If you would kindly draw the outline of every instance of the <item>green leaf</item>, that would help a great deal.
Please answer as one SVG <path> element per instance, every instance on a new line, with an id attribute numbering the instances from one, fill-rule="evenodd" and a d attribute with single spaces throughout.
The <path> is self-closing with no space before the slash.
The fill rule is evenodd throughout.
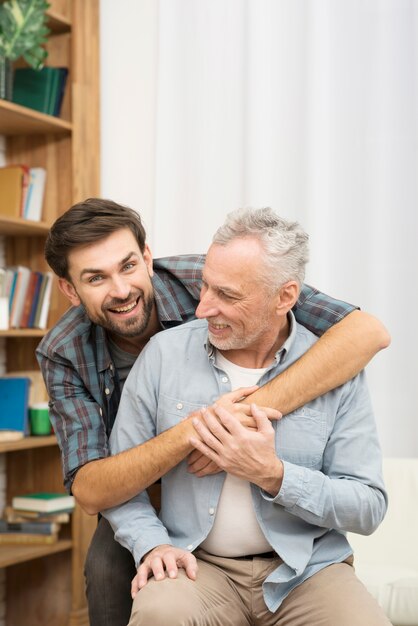
<path id="1" fill-rule="evenodd" d="M 34 68 L 40 68 L 48 53 L 43 46 L 47 40 L 47 36 L 50 32 L 46 25 L 47 18 L 46 11 L 50 5 L 44 0 L 6 0 L 0 4 L 0 53 L 11 60 L 15 60 L 22 57 Z"/>

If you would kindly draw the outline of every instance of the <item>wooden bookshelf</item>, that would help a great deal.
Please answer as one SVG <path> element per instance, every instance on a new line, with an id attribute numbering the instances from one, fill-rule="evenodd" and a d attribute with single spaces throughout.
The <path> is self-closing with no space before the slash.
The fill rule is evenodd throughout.
<path id="1" fill-rule="evenodd" d="M 29 450 L 46 447 L 52 446 L 56 447 L 57 443 L 57 438 L 53 435 L 48 436 L 31 436 L 25 437 L 20 440 L 8 442 L 0 442 L 0 453 L 12 452 L 20 450 Z"/>
<path id="2" fill-rule="evenodd" d="M 69 67 L 69 74 L 60 118 L 49 116 L 16 104 L 0 100 L 0 135 L 6 135 L 6 163 L 23 163 L 31 167 L 45 167 L 47 174 L 42 223 L 0 216 L 0 236 L 4 236 L 6 265 L 21 264 L 40 271 L 48 270 L 43 253 L 45 240 L 49 227 L 57 217 L 73 204 L 88 197 L 99 195 L 99 41 L 98 36 L 99 14 L 99 0 L 51 0 L 48 12 L 50 32 L 47 65 Z M 59 542 L 51 545 L 0 546 L 0 566 L 6 571 L 6 626 L 19 626 L 30 622 L 30 626 L 88 626 L 83 570 L 86 553 L 97 522 L 96 518 L 85 514 L 76 505 L 70 524 L 62 526 Z M 46 437 L 29 437 L 18 441 L 0 443 L 0 454 L 5 454 L 7 479 L 6 499 L 9 504 L 15 495 L 37 491 L 64 492 L 60 453 L 54 436 Z M 7 371 L 22 371 L 38 368 L 34 352 L 45 331 L 34 329 L 11 329 L 0 333 L 5 348 Z M 67 308 L 68 304 L 54 283 L 48 325 L 52 326 Z"/>
<path id="3" fill-rule="evenodd" d="M 71 540 L 62 539 L 57 541 L 57 543 L 49 545 L 48 544 L 30 545 L 0 545 L 0 568 L 4 568 L 21 563 L 25 563 L 28 561 L 58 553 L 71 550 L 73 546 L 73 544 Z"/>
<path id="4" fill-rule="evenodd" d="M 0 99 L 0 134 L 10 136 L 33 134 L 40 135 L 47 133 L 62 134 L 69 134 L 72 130 L 72 124 L 65 120 L 39 112 L 17 104 Z"/>

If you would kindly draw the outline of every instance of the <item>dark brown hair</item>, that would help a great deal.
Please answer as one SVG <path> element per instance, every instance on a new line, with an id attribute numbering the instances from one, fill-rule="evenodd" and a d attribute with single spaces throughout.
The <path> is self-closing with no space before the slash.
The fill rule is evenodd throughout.
<path id="1" fill-rule="evenodd" d="M 45 246 L 45 257 L 48 263 L 58 277 L 69 279 L 68 270 L 68 255 L 74 248 L 96 242 L 107 237 L 115 231 L 125 228 L 130 229 L 138 243 L 141 253 L 144 253 L 146 233 L 138 213 L 132 209 L 118 204 L 110 200 L 98 198 L 90 198 L 74 205 L 55 221 L 48 234 Z"/>

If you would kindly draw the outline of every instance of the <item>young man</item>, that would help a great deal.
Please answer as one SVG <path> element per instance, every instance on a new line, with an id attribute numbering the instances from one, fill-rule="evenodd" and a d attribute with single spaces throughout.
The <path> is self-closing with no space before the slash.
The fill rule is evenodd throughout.
<path id="1" fill-rule="evenodd" d="M 109 456 L 108 440 L 116 414 L 124 381 L 136 358 L 151 336 L 161 330 L 193 320 L 200 293 L 203 257 L 189 256 L 152 260 L 141 221 L 137 213 L 110 201 L 93 198 L 70 208 L 51 228 L 46 245 L 46 259 L 58 277 L 60 288 L 73 306 L 39 344 L 37 355 L 50 396 L 51 417 L 61 450 L 65 484 L 85 510 L 91 514 L 126 501 L 158 479 L 189 454 L 192 449 L 189 440 L 194 429 L 190 418 L 152 440 L 114 457 Z M 347 304 L 334 300 L 304 285 L 294 310 L 297 319 L 322 337 L 299 361 L 266 386 L 256 392 L 251 399 L 260 405 L 275 407 L 285 414 L 346 381 L 362 369 L 378 350 L 388 345 L 388 335 L 379 321 Z M 128 623 L 131 604 L 129 590 L 135 568 L 131 555 L 116 543 L 108 523 L 102 519 L 93 538 L 86 565 L 87 589 L 91 626 L 116 626 Z M 248 403 L 235 403 L 243 394 L 238 392 L 223 398 L 222 404 L 238 414 L 249 414 Z M 207 460 L 193 456 L 191 469 L 202 475 L 212 469 Z"/>
<path id="2" fill-rule="evenodd" d="M 347 383 L 313 401 L 281 421 L 270 422 L 265 413 L 252 404 L 257 428 L 247 430 L 224 407 L 214 408 L 216 417 L 202 408 L 204 420 L 194 419 L 197 435 L 190 441 L 225 472 L 199 479 L 188 472 L 186 463 L 181 463 L 162 478 L 160 516 L 153 510 L 146 492 L 105 513 L 116 532 L 115 538 L 133 553 L 138 570 L 132 589 L 134 600 L 129 626 L 182 626 L 186 624 L 204 626 L 286 626 L 389 626 L 386 616 L 354 574 L 351 549 L 344 534 L 348 531 L 369 534 L 377 527 L 386 512 L 387 500 L 383 485 L 380 446 L 363 372 Z M 279 219 L 271 209 L 234 211 L 215 235 L 205 260 L 200 303 L 196 312 L 197 320 L 154 336 L 132 369 L 125 386 L 110 441 L 113 454 L 146 441 L 183 420 L 190 408 L 204 407 L 226 390 L 244 385 L 267 382 L 297 360 L 316 340 L 315 336 L 296 322 L 291 310 L 298 297 L 308 256 L 307 236 L 298 224 Z"/>

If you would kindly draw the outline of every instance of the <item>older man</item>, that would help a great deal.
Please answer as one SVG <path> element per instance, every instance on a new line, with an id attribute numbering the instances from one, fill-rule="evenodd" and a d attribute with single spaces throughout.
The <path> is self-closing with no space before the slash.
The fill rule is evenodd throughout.
<path id="1" fill-rule="evenodd" d="M 195 419 L 196 436 L 190 442 L 225 471 L 221 474 L 199 478 L 189 472 L 183 461 L 162 478 L 162 504 L 159 518 L 144 492 L 125 504 L 104 512 L 116 532 L 116 539 L 132 552 L 139 572 L 132 582 L 133 607 L 130 625 L 235 625 L 246 624 L 308 626 L 376 626 L 390 623 L 353 573 L 351 549 L 344 532 L 372 533 L 384 517 L 387 505 L 381 472 L 381 454 L 364 374 L 315 400 L 277 423 L 271 423 L 263 411 L 252 405 L 256 428 L 248 431 L 222 406 L 210 411 L 202 409 L 228 390 L 267 382 L 302 356 L 316 340 L 315 336 L 297 323 L 291 311 L 299 295 L 308 255 L 307 236 L 298 224 L 282 220 L 270 209 L 235 211 L 217 232 L 205 260 L 200 304 L 195 314 L 201 319 L 153 337 L 128 375 L 111 439 L 113 454 L 146 441 L 182 421 L 191 411 L 201 408 L 204 420 Z"/>

